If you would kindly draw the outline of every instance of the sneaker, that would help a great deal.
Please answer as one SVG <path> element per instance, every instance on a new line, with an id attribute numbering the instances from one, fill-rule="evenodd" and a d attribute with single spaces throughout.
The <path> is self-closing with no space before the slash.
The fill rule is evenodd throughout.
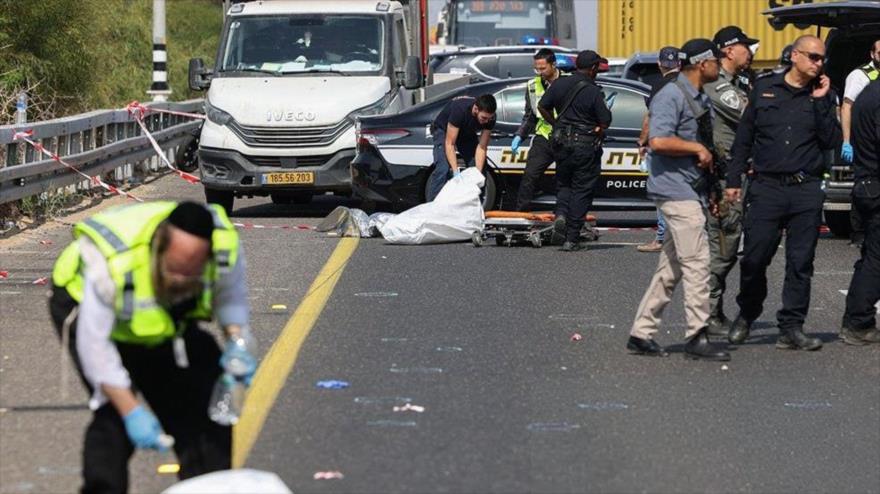
<path id="1" fill-rule="evenodd" d="M 663 244 L 655 239 L 651 242 L 637 246 L 637 250 L 640 252 L 654 253 L 662 251 Z"/>

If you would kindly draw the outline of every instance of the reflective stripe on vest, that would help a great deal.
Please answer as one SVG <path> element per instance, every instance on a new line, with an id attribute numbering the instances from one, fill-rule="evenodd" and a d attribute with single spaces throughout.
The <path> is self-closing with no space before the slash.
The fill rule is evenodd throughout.
<path id="1" fill-rule="evenodd" d="M 863 71 L 870 81 L 876 81 L 880 76 L 880 71 L 875 67 L 873 63 L 869 63 L 859 68 Z"/>

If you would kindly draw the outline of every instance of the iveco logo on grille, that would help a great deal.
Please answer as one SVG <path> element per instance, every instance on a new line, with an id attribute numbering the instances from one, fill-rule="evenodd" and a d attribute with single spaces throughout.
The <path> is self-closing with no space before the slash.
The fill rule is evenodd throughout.
<path id="1" fill-rule="evenodd" d="M 315 112 L 302 110 L 292 111 L 275 111 L 269 110 L 267 113 L 267 122 L 278 121 L 298 121 L 302 122 L 315 120 L 316 116 Z"/>

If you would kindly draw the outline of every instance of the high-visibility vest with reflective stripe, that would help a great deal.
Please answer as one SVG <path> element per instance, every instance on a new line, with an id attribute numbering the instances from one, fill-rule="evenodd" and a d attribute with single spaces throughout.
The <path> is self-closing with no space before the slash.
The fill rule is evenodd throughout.
<path id="1" fill-rule="evenodd" d="M 179 329 L 168 312 L 157 301 L 153 283 L 153 268 L 151 241 L 156 230 L 178 204 L 172 202 L 153 202 L 119 207 L 103 212 L 75 225 L 74 237 L 85 235 L 94 243 L 106 259 L 116 290 L 114 306 L 116 321 L 110 337 L 116 341 L 148 345 L 155 345 L 172 337 L 185 326 L 186 319 L 208 320 L 212 318 L 213 287 L 216 281 L 237 262 L 239 242 L 238 235 L 222 208 L 214 205 L 207 206 L 214 219 L 214 230 L 212 234 L 212 256 L 204 270 L 204 288 L 194 309 L 187 313 Z M 65 288 L 76 302 L 82 302 L 84 283 L 78 242 L 74 241 L 62 253 L 56 262 L 53 272 L 53 284 Z"/>
<path id="2" fill-rule="evenodd" d="M 876 81 L 880 75 L 880 69 L 879 71 L 871 61 L 865 65 L 858 68 L 863 71 L 870 81 Z"/>
<path id="3" fill-rule="evenodd" d="M 552 127 L 542 116 L 538 109 L 538 103 L 543 95 L 546 91 L 543 85 L 541 76 L 536 76 L 535 78 L 527 82 L 527 90 L 529 93 L 529 101 L 531 105 L 531 109 L 533 113 L 538 119 L 534 133 L 548 139 L 552 131 Z M 559 76 L 562 77 L 568 75 L 560 72 Z"/>

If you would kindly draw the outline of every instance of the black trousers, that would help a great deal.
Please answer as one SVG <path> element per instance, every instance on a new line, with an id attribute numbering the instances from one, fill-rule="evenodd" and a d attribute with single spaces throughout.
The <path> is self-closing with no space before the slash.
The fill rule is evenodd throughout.
<path id="1" fill-rule="evenodd" d="M 577 242 L 582 228 L 585 222 L 585 216 L 593 204 L 594 190 L 601 172 L 601 149 L 594 146 L 592 140 L 558 144 L 554 144 L 554 154 L 557 165 L 557 215 L 564 214 L 566 218 L 566 241 Z"/>
<path id="2" fill-rule="evenodd" d="M 744 252 L 741 261 L 741 283 L 737 301 L 743 317 L 752 322 L 760 316 L 767 293 L 766 270 L 778 249 L 783 230 L 786 232 L 785 255 L 786 260 L 782 299 L 782 307 L 777 313 L 778 326 L 782 332 L 802 328 L 808 311 L 815 253 L 818 238 L 824 194 L 818 181 L 814 180 L 798 184 L 784 185 L 773 178 L 758 176 L 750 183 L 746 198 L 746 211 L 744 221 Z"/>
<path id="3" fill-rule="evenodd" d="M 116 343 L 123 365 L 130 375 L 134 388 L 139 391 L 159 420 L 165 432 L 175 438 L 174 449 L 180 465 L 179 479 L 183 479 L 231 467 L 232 428 L 215 424 L 208 416 L 207 411 L 214 384 L 222 372 L 219 362 L 221 351 L 213 336 L 193 324 L 182 333 L 190 366 L 186 368 L 177 367 L 171 341 L 153 347 Z M 86 429 L 83 452 L 83 493 L 123 493 L 128 491 L 128 461 L 135 450 L 125 431 L 123 420 L 111 404 L 107 403 L 94 412 L 92 420 Z M 81 377 L 82 370 L 76 350 L 75 315 L 77 304 L 64 289 L 56 287 L 50 299 L 50 313 L 60 337 L 66 319 L 70 328 L 70 350 Z"/>
<path id="4" fill-rule="evenodd" d="M 842 325 L 855 329 L 860 330 L 876 327 L 876 310 L 875 305 L 880 298 L 880 183 L 875 182 L 870 190 L 863 182 L 857 181 L 853 190 L 853 203 L 860 215 L 864 225 L 865 236 L 861 251 L 861 257 L 855 264 L 855 268 L 846 299 L 846 307 Z"/>
<path id="5" fill-rule="evenodd" d="M 549 140 L 537 134 L 533 139 L 530 147 L 528 153 L 527 161 L 522 180 L 520 181 L 516 204 L 516 210 L 526 212 L 531 210 L 531 203 L 534 198 L 534 192 L 536 184 L 542 177 L 548 168 L 554 161 L 554 155 Z"/>

